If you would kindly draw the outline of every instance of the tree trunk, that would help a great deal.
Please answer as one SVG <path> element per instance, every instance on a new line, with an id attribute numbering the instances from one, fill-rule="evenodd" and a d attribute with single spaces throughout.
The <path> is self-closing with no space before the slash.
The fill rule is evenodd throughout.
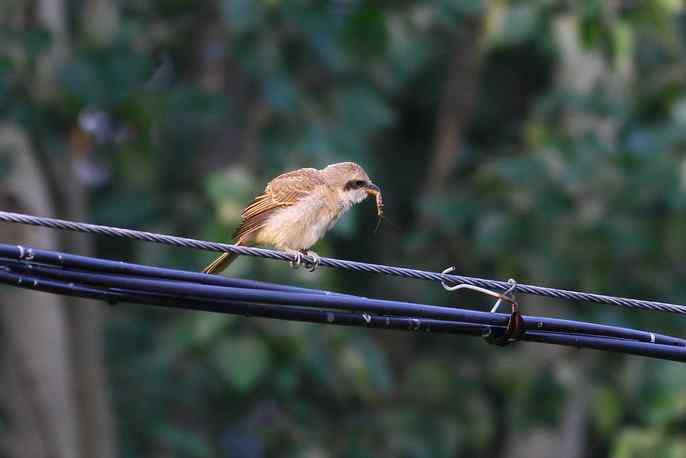
<path id="1" fill-rule="evenodd" d="M 77 298 L 63 298 L 67 306 L 66 325 L 69 332 L 69 352 L 73 359 L 75 391 L 78 404 L 77 415 L 81 441 L 80 447 L 84 455 L 108 458 L 116 455 L 113 421 L 107 393 L 107 380 L 104 361 L 103 334 L 103 310 L 101 305 Z M 50 211 L 37 214 L 59 215 L 65 218 L 80 221 L 87 221 L 87 190 L 75 174 L 73 158 L 51 153 L 42 153 L 40 167 L 51 175 L 49 193 L 53 196 L 54 208 Z M 52 84 L 54 74 L 64 59 L 69 55 L 66 14 L 66 5 L 63 0 L 39 0 L 37 21 L 52 33 L 55 43 L 49 54 L 44 57 L 42 77 L 37 80 L 38 85 Z M 118 22 L 118 12 L 115 4 L 110 0 L 88 0 L 84 6 L 87 18 L 83 24 L 85 33 L 99 43 L 106 43 L 112 39 Z M 88 256 L 93 254 L 92 240 L 83 234 L 59 233 L 61 245 L 65 250 Z"/>
<path id="2" fill-rule="evenodd" d="M 67 12 L 63 0 L 39 0 L 36 4 L 36 22 L 47 29 L 51 34 L 51 47 L 41 55 L 38 64 L 37 78 L 35 80 L 34 89 L 39 99 L 45 100 L 49 99 L 55 94 L 56 88 L 55 76 L 58 70 L 68 57 L 69 45 L 66 16 Z"/>
<path id="3" fill-rule="evenodd" d="M 108 396 L 108 386 L 105 367 L 103 338 L 104 312 L 102 305 L 89 300 L 76 298 L 64 298 L 68 308 L 68 324 L 71 337 L 71 351 L 73 356 L 77 394 L 83 443 L 84 456 L 94 456 L 108 458 L 116 456 L 113 419 Z M 51 180 L 53 184 L 52 194 L 60 197 L 59 214 L 66 219 L 80 221 L 87 221 L 87 191 L 74 172 L 73 161 L 58 157 L 44 165 L 53 172 L 55 179 Z M 67 251 L 87 256 L 93 254 L 94 250 L 92 240 L 88 235 L 69 232 L 65 232 L 61 234 L 62 247 Z"/>
<path id="4" fill-rule="evenodd" d="M 64 306 L 59 296 L 33 292 L 13 287 L 3 294 L 0 309 L 4 343 L 3 400 L 9 413 L 9 452 L 11 456 L 36 458 L 49 457 L 78 458 L 82 456 L 76 404 L 73 389 L 74 384 Z M 11 165 L 9 176 L 0 189 L 1 207 L 36 214 L 54 214 L 46 185 L 27 138 L 19 129 L 11 125 L 2 125 L 0 129 L 0 151 L 8 151 Z M 4 241 L 48 248 L 57 248 L 55 232 L 26 226 L 0 226 L 1 237 Z"/>
<path id="5" fill-rule="evenodd" d="M 577 358 L 578 363 L 573 369 L 575 377 L 573 381 L 570 385 L 570 394 L 560 428 L 558 454 L 559 458 L 582 458 L 585 456 L 588 419 L 588 411 L 589 393 L 590 387 L 586 376 L 586 372 L 590 365 L 586 364 L 581 364 L 582 358 Z"/>
<path id="6" fill-rule="evenodd" d="M 451 47 L 452 55 L 444 84 L 438 115 L 434 139 L 435 149 L 434 154 L 430 161 L 424 187 L 424 195 L 428 196 L 443 190 L 451 174 L 454 170 L 458 157 L 464 145 L 464 137 L 473 113 L 475 103 L 478 97 L 478 82 L 482 61 L 483 40 L 485 33 L 486 15 L 467 18 L 454 34 Z"/>

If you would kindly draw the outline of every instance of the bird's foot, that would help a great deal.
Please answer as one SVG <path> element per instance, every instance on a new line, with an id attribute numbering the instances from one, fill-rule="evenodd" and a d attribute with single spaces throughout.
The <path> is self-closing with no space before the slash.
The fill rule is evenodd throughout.
<path id="1" fill-rule="evenodd" d="M 295 260 L 291 261 L 290 265 L 293 269 L 297 269 L 303 266 L 307 268 L 310 272 L 314 272 L 320 264 L 320 256 L 312 250 L 286 250 L 287 253 L 295 256 Z M 308 256 L 313 258 L 313 261 L 307 261 L 303 259 L 303 256 Z"/>
<path id="2" fill-rule="evenodd" d="M 319 267 L 321 260 L 320 256 L 315 252 L 310 250 L 302 250 L 301 252 L 305 255 L 313 258 L 313 262 L 306 262 L 305 264 L 309 271 L 313 272 Z"/>
<path id="3" fill-rule="evenodd" d="M 286 249 L 288 250 L 284 250 L 289 254 L 295 256 L 295 260 L 291 261 L 290 260 L 290 264 L 291 268 L 296 269 L 300 268 L 303 263 L 302 260 L 303 255 L 302 251 Z"/>

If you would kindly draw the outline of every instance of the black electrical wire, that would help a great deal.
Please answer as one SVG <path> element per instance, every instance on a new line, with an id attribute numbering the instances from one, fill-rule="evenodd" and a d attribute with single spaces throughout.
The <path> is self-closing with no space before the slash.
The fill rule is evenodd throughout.
<path id="1" fill-rule="evenodd" d="M 99 259 L 13 245 L 0 244 L 0 283 L 46 292 L 102 300 L 112 304 L 126 302 L 327 324 L 333 324 L 423 332 L 462 334 L 476 336 L 503 336 L 509 319 L 509 314 L 484 312 L 465 309 L 366 298 L 320 290 L 229 278 Z M 551 318 L 523 316 L 525 330 L 520 340 L 611 351 L 686 362 L 686 340 L 655 333 L 612 326 Z"/>
<path id="2" fill-rule="evenodd" d="M 247 280 L 157 267 L 146 266 L 118 261 L 105 260 L 41 249 L 21 247 L 16 245 L 0 244 L 0 259 L 9 258 L 4 260 L 5 266 L 9 263 L 20 269 L 28 269 L 50 276 L 50 266 L 63 269 L 67 273 L 61 275 L 74 275 L 75 272 L 92 279 L 94 273 L 122 274 L 126 280 L 126 275 L 133 276 L 137 278 L 148 277 L 164 280 L 175 280 L 200 284 L 241 288 L 319 294 L 330 296 L 342 296 L 357 297 L 336 292 L 289 286 L 251 280 Z M 651 341 L 651 334 L 629 329 L 599 325 L 595 325 L 600 333 L 611 333 L 614 337 L 633 338 L 646 341 Z M 573 332 L 577 330 L 574 326 L 575 321 L 546 318 L 536 324 L 537 329 L 569 331 Z M 591 324 L 585 323 L 585 332 L 592 333 Z M 30 263 L 21 263 L 20 260 L 30 257 Z"/>
<path id="3" fill-rule="evenodd" d="M 107 226 L 89 224 L 8 212 L 0 212 L 0 221 L 10 222 L 82 232 L 136 240 L 146 241 L 176 246 L 220 252 L 231 252 L 244 255 L 287 261 L 296 261 L 295 256 L 279 251 L 205 241 Z M 465 276 L 424 271 L 407 268 L 389 266 L 322 257 L 319 265 L 333 268 L 378 273 L 409 278 L 437 281 L 449 284 L 466 284 L 495 290 L 506 291 L 511 286 L 508 282 Z M 638 309 L 686 314 L 686 306 L 661 302 L 612 296 L 522 284 L 516 284 L 515 292 L 575 301 L 593 302 Z M 315 260 L 305 255 L 304 260 L 311 263 Z"/>

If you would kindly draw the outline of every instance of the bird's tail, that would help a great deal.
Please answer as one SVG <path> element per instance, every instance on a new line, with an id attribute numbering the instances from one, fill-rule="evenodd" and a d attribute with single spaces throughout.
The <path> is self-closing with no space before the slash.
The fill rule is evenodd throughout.
<path id="1" fill-rule="evenodd" d="M 229 266 L 239 255 L 235 253 L 227 252 L 221 255 L 203 269 L 203 273 L 212 274 L 218 274 Z M 240 241 L 235 243 L 235 245 L 241 245 Z"/>

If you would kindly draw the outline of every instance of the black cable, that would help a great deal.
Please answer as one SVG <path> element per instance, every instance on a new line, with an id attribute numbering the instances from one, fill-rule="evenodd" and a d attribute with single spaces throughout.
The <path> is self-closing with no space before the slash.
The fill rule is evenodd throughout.
<path id="1" fill-rule="evenodd" d="M 261 282 L 185 271 L 140 265 L 126 262 L 105 260 L 47 250 L 32 248 L 25 248 L 21 250 L 15 245 L 0 244 L 0 258 L 13 258 L 4 260 L 5 264 L 12 263 L 24 269 L 41 270 L 45 275 L 50 276 L 49 267 L 65 269 L 71 272 L 77 272 L 81 271 L 83 276 L 93 278 L 93 274 L 98 272 L 133 276 L 138 278 L 145 277 L 166 280 L 177 280 L 191 283 L 254 289 L 321 294 L 331 296 L 341 296 L 358 297 L 335 292 Z M 597 326 L 600 333 L 610 333 L 616 337 L 633 338 L 646 341 L 650 341 L 652 334 L 628 329 L 583 323 L 585 331 L 589 333 L 590 326 Z M 536 329 L 553 330 L 564 330 L 573 332 L 578 330 L 574 327 L 575 321 L 546 318 L 536 324 Z M 27 257 L 28 252 L 32 262 L 22 263 L 17 260 Z"/>
<path id="2" fill-rule="evenodd" d="M 76 284 L 83 284 L 89 287 L 103 287 L 120 291 L 140 291 L 184 300 L 192 299 L 221 301 L 228 297 L 235 301 L 254 303 L 308 307 L 320 307 L 335 310 L 351 310 L 361 312 L 372 312 L 394 316 L 415 316 L 472 323 L 505 326 L 509 315 L 502 313 L 492 313 L 448 307 L 375 299 L 332 293 L 302 288 L 298 291 L 278 290 L 275 285 L 267 284 L 265 288 L 208 285 L 185 281 L 175 281 L 164 278 L 139 278 L 134 275 L 119 275 L 112 273 L 97 273 L 44 266 L 0 258 L 0 265 L 4 265 L 12 271 L 33 278 L 53 279 Z M 531 317 L 524 317 L 526 329 L 554 332 L 580 333 L 661 343 L 672 345 L 686 345 L 683 340 L 657 334 L 618 327 L 551 318 L 538 318 L 534 321 Z"/>
<path id="3" fill-rule="evenodd" d="M 82 232 L 105 235 L 113 237 L 153 242 L 162 244 L 220 252 L 231 252 L 244 255 L 287 261 L 296 261 L 295 256 L 280 251 L 197 240 L 193 239 L 113 227 L 89 224 L 8 212 L 0 212 L 0 221 L 10 222 Z M 319 265 L 333 268 L 378 273 L 395 276 L 443 282 L 449 284 L 466 284 L 496 290 L 505 291 L 511 286 L 508 282 L 472 277 L 424 271 L 407 268 L 389 266 L 322 257 Z M 664 311 L 686 315 L 686 306 L 661 302 L 604 295 L 523 284 L 517 284 L 515 291 L 519 293 L 536 295 L 574 301 L 592 302 L 655 311 Z M 305 262 L 314 262 L 313 258 L 304 255 Z"/>
<path id="4" fill-rule="evenodd" d="M 44 250 L 0 244 L 0 283 L 36 290 L 102 300 L 112 303 L 127 302 L 319 323 L 456 334 L 503 336 L 510 315 L 455 308 L 366 298 L 317 290 L 245 280 L 222 278 L 201 274 L 91 258 Z M 686 340 L 654 333 L 605 325 L 543 317 L 523 316 L 525 330 L 521 340 L 612 351 L 686 362 Z M 209 278 L 216 284 L 202 283 Z"/>

